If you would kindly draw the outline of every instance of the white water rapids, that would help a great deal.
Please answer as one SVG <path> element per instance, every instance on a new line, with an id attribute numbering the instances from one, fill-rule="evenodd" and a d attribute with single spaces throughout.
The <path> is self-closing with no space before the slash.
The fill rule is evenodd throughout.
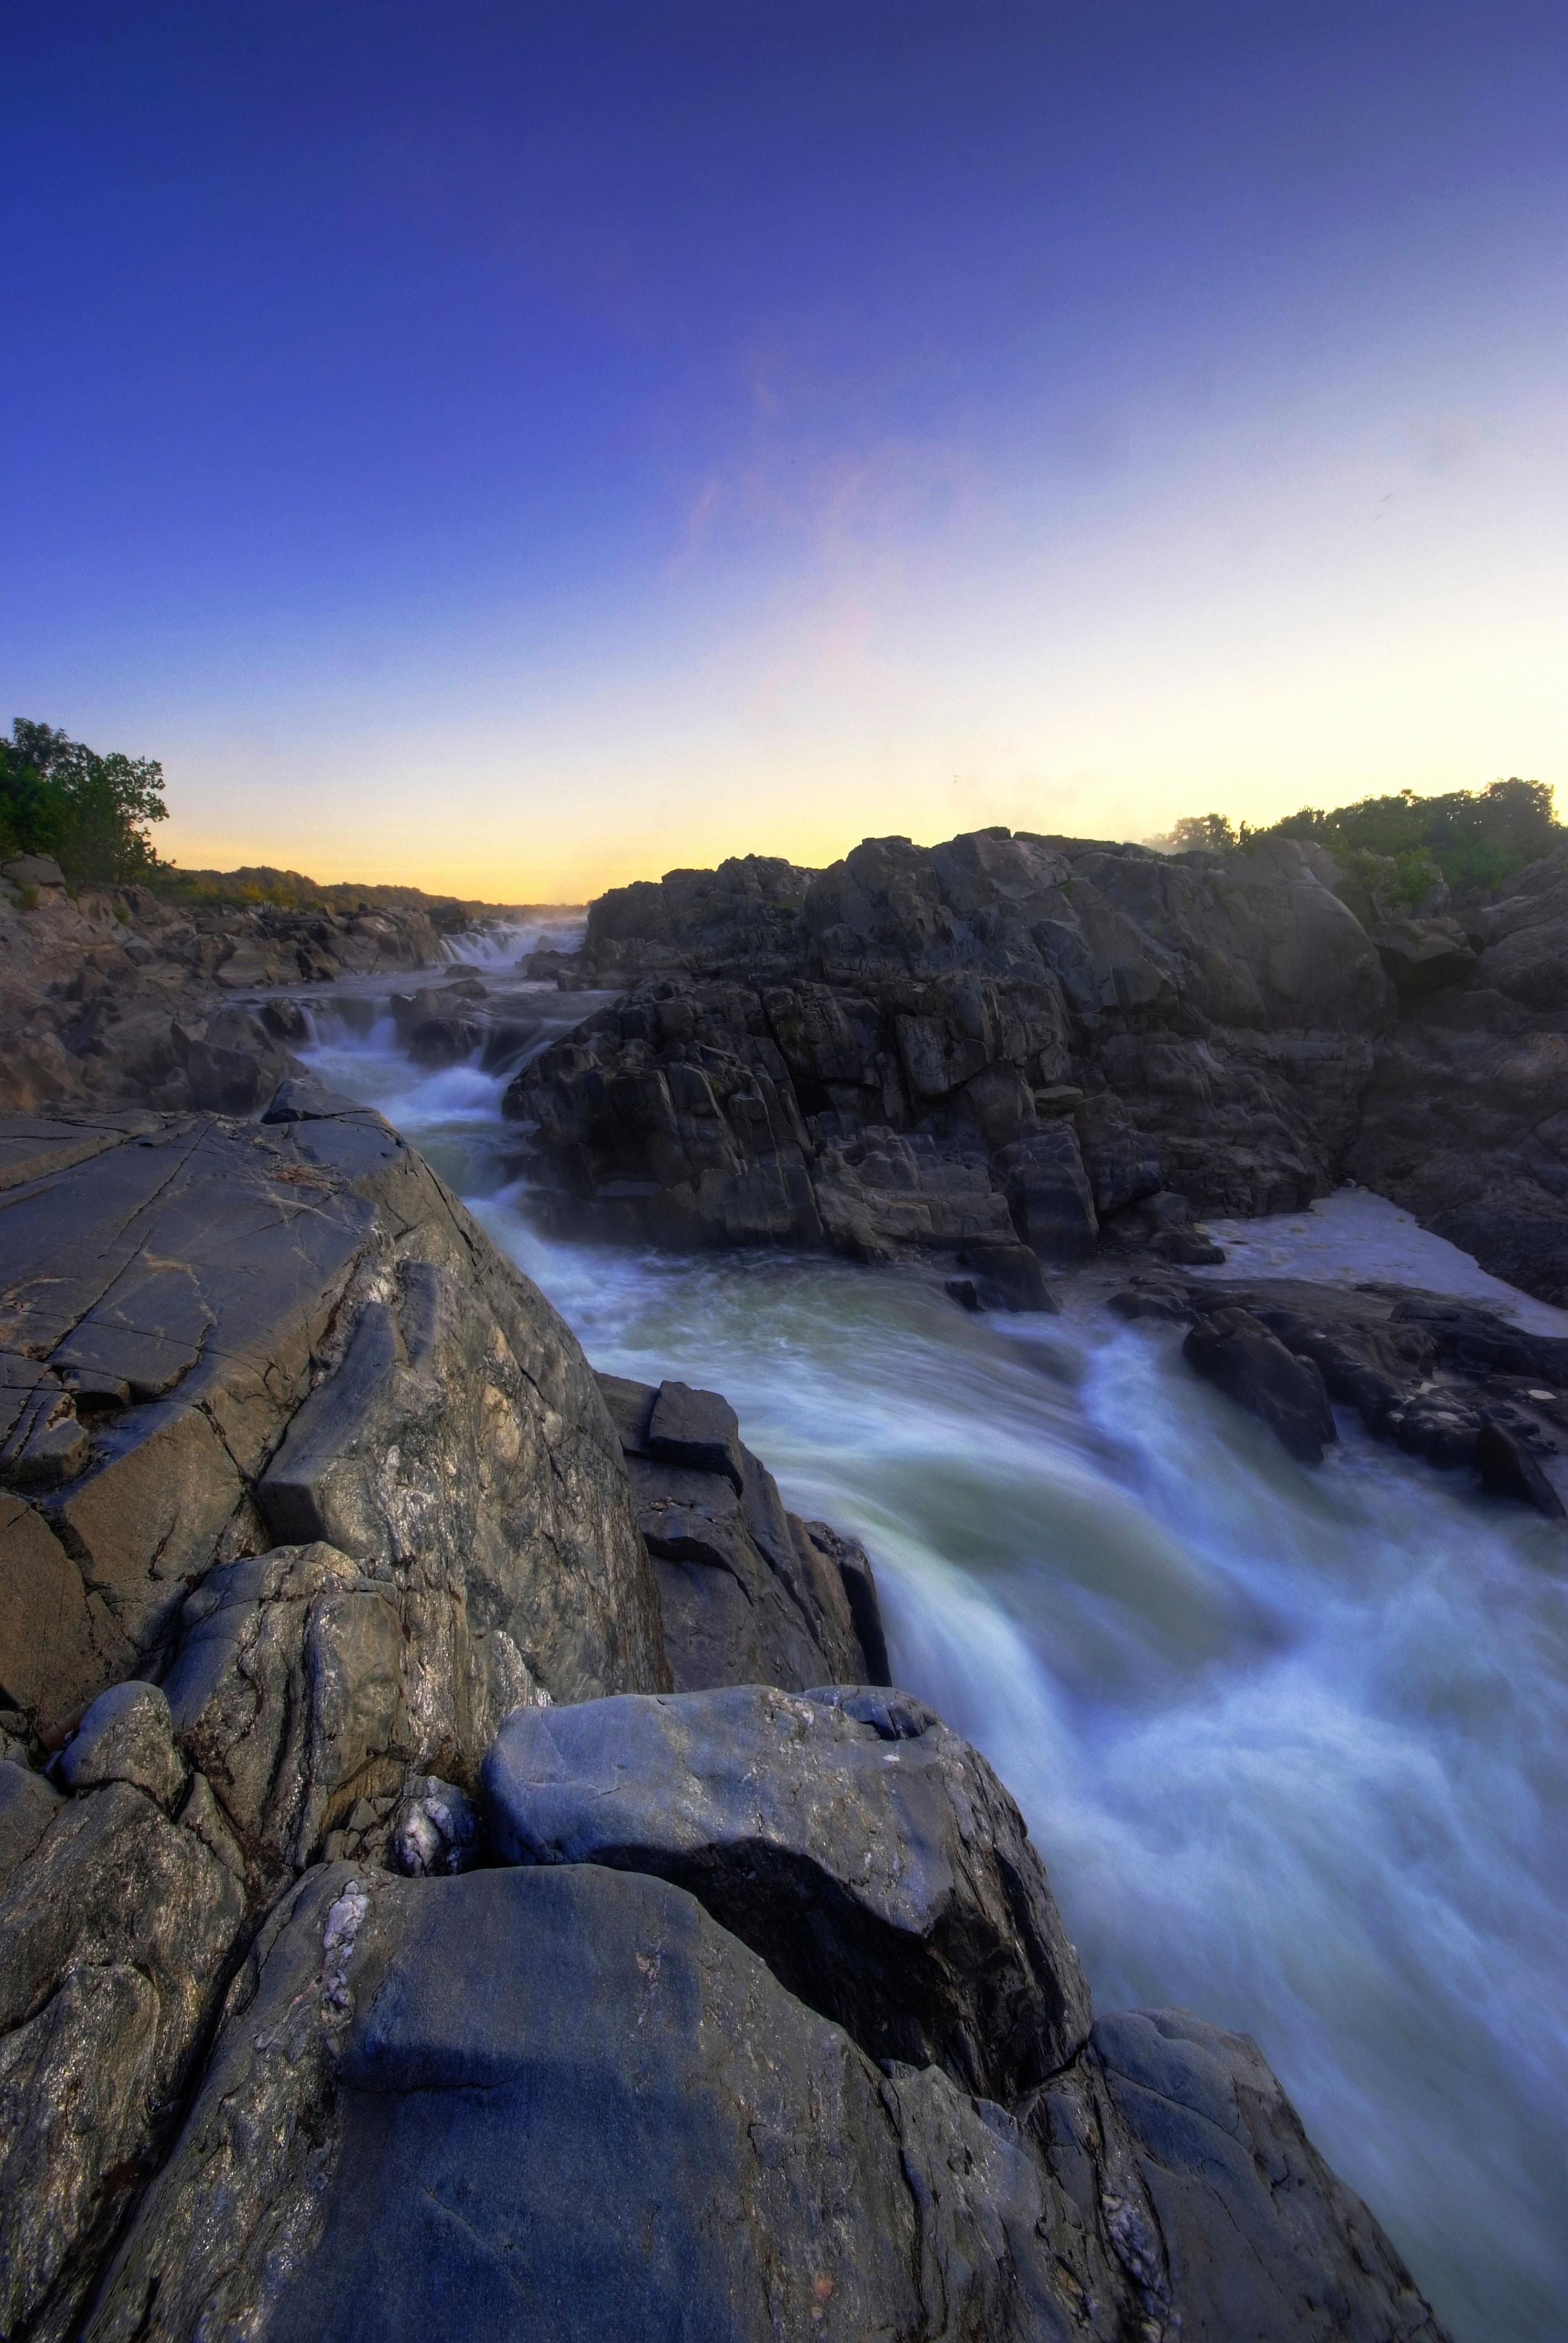
<path id="1" fill-rule="evenodd" d="M 1487 1504 L 1452 1479 L 1371 1440 L 1342 1412 L 1342 1443 L 1320 1471 L 1303 1467 L 1183 1366 L 1179 1331 L 1123 1326 L 1085 1298 L 1057 1317 L 966 1317 L 930 1274 L 753 1252 L 685 1260 L 544 1242 L 529 1228 L 527 1193 L 507 1184 L 499 1080 L 466 1066 L 422 1076 L 397 1051 L 389 1018 L 357 1037 L 317 1002 L 317 1071 L 379 1108 L 427 1154 L 574 1327 L 596 1365 L 648 1380 L 674 1376 L 725 1392 L 793 1508 L 861 1535 L 876 1562 L 896 1675 L 985 1751 L 1022 1806 L 1101 2007 L 1177 2003 L 1259 2040 L 1329 2161 L 1369 2202 L 1462 2343 L 1563 2343 L 1568 2304 L 1568 1533 L 1517 1507 Z M 1291 1221 L 1215 1226 L 1233 1273 L 1400 1278 L 1511 1303 L 1542 1330 L 1568 1332 L 1568 1316 L 1523 1302 L 1381 1200 L 1350 1194 Z M 557 1028 L 594 1003 L 539 994 Z"/>

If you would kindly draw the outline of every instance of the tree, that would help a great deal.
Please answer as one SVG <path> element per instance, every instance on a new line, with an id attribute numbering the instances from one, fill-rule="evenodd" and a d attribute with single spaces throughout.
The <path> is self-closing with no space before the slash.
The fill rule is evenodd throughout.
<path id="1" fill-rule="evenodd" d="M 1229 818 L 1211 811 L 1202 816 L 1184 817 L 1176 821 L 1170 841 L 1174 851 L 1199 850 L 1223 852 L 1232 850 L 1238 843 L 1237 833 Z"/>
<path id="2" fill-rule="evenodd" d="M 54 856 L 72 885 L 88 882 L 126 883 L 146 878 L 161 866 L 148 834 L 149 825 L 166 819 L 162 767 L 153 759 L 132 759 L 118 751 L 103 756 L 45 724 L 16 719 L 9 743 L 0 738 L 0 854 L 35 853 Z"/>

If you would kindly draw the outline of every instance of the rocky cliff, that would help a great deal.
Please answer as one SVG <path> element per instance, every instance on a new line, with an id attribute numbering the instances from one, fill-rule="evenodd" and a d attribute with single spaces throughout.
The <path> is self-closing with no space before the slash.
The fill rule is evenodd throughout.
<path id="1" fill-rule="evenodd" d="M 0 2328 L 14 2338 L 922 2338 L 1440 2343 L 1441 2329 L 1372 2217 L 1327 2171 L 1254 2046 L 1173 2011 L 1096 2017 L 1039 1856 L 1001 1784 L 927 1708 L 886 1685 L 870 1564 L 853 1544 L 791 1516 L 717 1393 L 595 1378 L 568 1330 L 385 1122 L 305 1085 L 285 1085 L 261 1123 L 136 1111 L 0 1118 L 0 1336 L 5 1409 L 0 1481 Z"/>
<path id="2" fill-rule="evenodd" d="M 869 841 L 821 873 L 754 857 L 617 890 L 592 906 L 581 963 L 565 980 L 622 987 L 623 997 L 523 1071 L 507 1097 L 563 1225 L 671 1242 L 827 1244 L 869 1259 L 921 1248 L 954 1253 L 997 1298 L 1041 1299 L 1039 1264 L 1075 1260 L 1110 1235 L 1190 1262 L 1205 1257 L 1193 1215 L 1293 1210 L 1351 1173 L 1382 1189 L 1543 1299 L 1567 1299 L 1568 863 L 1561 856 L 1518 875 L 1500 900 L 1421 920 L 1357 917 L 1335 863 L 1322 849 L 1273 840 L 1247 854 L 1162 856 L 1136 848 L 983 830 L 928 850 L 897 839 Z"/>

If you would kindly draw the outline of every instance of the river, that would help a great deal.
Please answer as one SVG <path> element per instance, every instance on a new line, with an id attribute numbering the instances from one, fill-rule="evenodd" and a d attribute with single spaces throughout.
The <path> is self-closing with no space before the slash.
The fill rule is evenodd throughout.
<path id="1" fill-rule="evenodd" d="M 1303 1468 L 1183 1366 L 1178 1332 L 1121 1325 L 1085 1292 L 1059 1316 L 967 1317 L 930 1273 L 753 1252 L 685 1260 L 544 1241 L 529 1224 L 527 1191 L 509 1180 L 498 1077 L 467 1065 L 422 1075 L 398 1051 L 382 980 L 312 1004 L 321 1078 L 379 1107 L 459 1190 L 497 1242 L 558 1305 L 598 1367 L 721 1389 L 793 1506 L 863 1537 L 878 1569 L 896 1676 L 986 1753 L 1023 1808 L 1101 2006 L 1178 2004 L 1257 2039 L 1331 2163 L 1370 2203 L 1462 2343 L 1563 2343 L 1568 2317 L 1568 1534 L 1522 1509 L 1493 1505 L 1367 1436 L 1342 1411 L 1340 1443 L 1321 1469 Z M 1568 1316 L 1512 1294 L 1382 1200 L 1351 1192 L 1282 1222 L 1214 1225 L 1234 1272 L 1397 1278 L 1492 1297 L 1546 1331 L 1568 1332 Z M 556 1031 L 595 1004 L 541 990 L 538 1010 Z"/>

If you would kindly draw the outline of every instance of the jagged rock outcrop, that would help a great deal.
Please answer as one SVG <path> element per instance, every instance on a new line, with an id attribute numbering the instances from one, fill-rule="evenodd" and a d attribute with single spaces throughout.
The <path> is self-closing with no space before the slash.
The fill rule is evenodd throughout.
<path id="1" fill-rule="evenodd" d="M 1328 1402 L 1355 1410 L 1368 1431 L 1442 1469 L 1473 1473 L 1483 1493 L 1524 1502 L 1550 1519 L 1564 1518 L 1568 1473 L 1568 1340 L 1532 1333 L 1478 1304 L 1392 1285 L 1322 1286 L 1302 1281 L 1184 1280 L 1168 1270 L 1142 1272 L 1110 1302 L 1121 1316 L 1191 1324 L 1184 1346 L 1190 1363 L 1218 1383 L 1234 1402 L 1268 1423 L 1293 1455 L 1315 1463 L 1336 1435 Z"/>
<path id="2" fill-rule="evenodd" d="M 583 977 L 636 988 L 523 1071 L 507 1094 L 566 1225 L 676 1243 L 783 1242 L 879 1258 L 918 1247 L 943 1250 L 1028 1298 L 1026 1255 L 1070 1261 L 1092 1249 L 1105 1222 L 1148 1236 L 1128 1210 L 1161 1194 L 1200 1210 L 1257 1212 L 1297 1206 L 1328 1186 L 1353 1133 L 1375 1033 L 1393 999 L 1372 940 L 1331 888 L 1328 858 L 1288 841 L 1224 860 L 989 830 L 928 850 L 900 840 L 869 840 L 826 872 L 749 861 L 613 892 L 590 908 Z"/>
<path id="3" fill-rule="evenodd" d="M 740 1442 L 736 1414 L 720 1395 L 668 1383 L 658 1388 L 601 1373 L 598 1379 L 621 1440 L 638 1516 L 659 1591 L 666 1650 L 677 1692 L 728 1684 L 767 1684 L 798 1692 L 817 1682 L 885 1682 L 887 1665 L 871 1567 L 862 1547 L 819 1523 L 808 1524 L 786 1510 L 771 1474 Z"/>
<path id="4" fill-rule="evenodd" d="M 1451 981 L 1406 1000 L 1404 1017 L 1381 1039 L 1360 1131 L 1346 1164 L 1352 1175 L 1398 1202 L 1495 1274 L 1549 1302 L 1568 1307 L 1568 850 L 1560 850 L 1507 880 L 1493 900 L 1467 911 L 1462 930 L 1473 950 L 1469 969 L 1451 961 Z"/>
<path id="5" fill-rule="evenodd" d="M 381 1118 L 290 1080 L 260 1122 L 131 1111 L 0 1119 L 0 2320 L 15 2343 L 453 2336 L 546 2342 L 674 2330 L 731 2338 L 960 2335 L 991 2342 L 1442 2343 L 1441 2331 L 1371 2216 L 1326 2173 L 1253 2046 L 1167 2012 L 1098 2023 L 1019 1813 L 982 1760 L 905 1694 L 841 1681 L 887 1667 L 869 1563 L 854 1542 L 791 1516 L 719 1393 L 595 1377 L 568 1330 Z M 809 1678 L 807 1696 L 736 1681 L 761 1669 Z"/>

